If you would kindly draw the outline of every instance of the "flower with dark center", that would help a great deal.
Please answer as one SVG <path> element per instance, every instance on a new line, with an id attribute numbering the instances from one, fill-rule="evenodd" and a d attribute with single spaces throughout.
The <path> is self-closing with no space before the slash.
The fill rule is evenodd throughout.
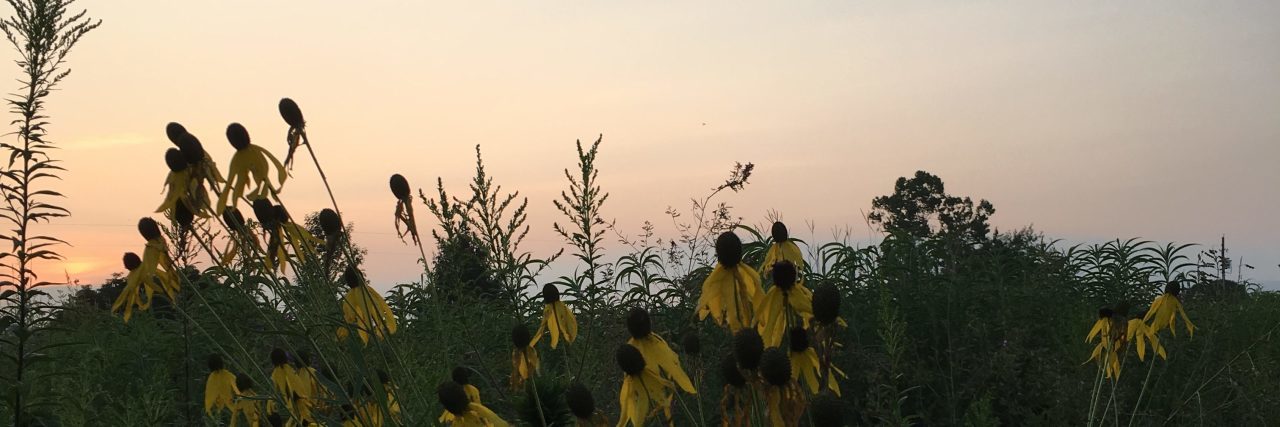
<path id="1" fill-rule="evenodd" d="M 741 260 L 743 252 L 742 242 L 735 233 L 729 231 L 719 235 L 715 243 L 715 248 L 717 259 L 722 266 L 729 267 L 736 266 Z"/>
<path id="2" fill-rule="evenodd" d="M 785 386 L 791 379 L 791 363 L 785 351 L 778 348 L 771 348 L 764 351 L 760 363 L 760 369 L 762 376 L 768 384 L 780 387 Z"/>
<path id="3" fill-rule="evenodd" d="M 797 282 L 797 272 L 794 265 L 788 259 L 776 262 L 772 271 L 774 286 L 770 288 L 757 308 L 756 318 L 766 347 L 775 347 L 780 345 L 787 329 L 797 323 L 807 324 L 809 319 L 813 317 L 814 307 L 814 300 L 812 292 L 802 284 Z"/>
<path id="4" fill-rule="evenodd" d="M 720 234 L 715 243 L 717 263 L 712 271 L 703 282 L 697 304 L 699 319 L 704 319 L 709 315 L 719 324 L 727 327 L 732 331 L 754 325 L 753 316 L 763 294 L 759 274 L 751 267 L 741 261 L 743 250 L 741 240 L 731 231 Z"/>
<path id="5" fill-rule="evenodd" d="M 807 331 L 801 326 L 798 325 L 791 328 L 789 332 L 789 343 L 790 351 L 794 353 L 797 352 L 803 352 L 809 349 L 810 345 Z"/>
<path id="6" fill-rule="evenodd" d="M 253 389 L 254 385 L 253 379 L 249 375 L 241 373 L 236 375 L 236 385 L 238 389 L 242 392 L 249 391 Z"/>
<path id="7" fill-rule="evenodd" d="M 352 265 L 347 267 L 343 274 L 343 279 L 346 285 L 350 288 L 343 298 L 341 304 L 341 308 L 346 326 L 340 327 L 337 332 L 338 339 L 343 341 L 350 332 L 353 328 L 363 343 L 367 344 L 370 335 L 379 338 L 395 333 L 397 329 L 396 317 L 382 296 L 368 285 L 367 281 L 359 269 Z"/>
<path id="8" fill-rule="evenodd" d="M 648 312 L 642 308 L 637 307 L 631 309 L 626 320 L 626 325 L 631 337 L 639 339 L 648 337 L 652 332 L 652 326 Z"/>
<path id="9" fill-rule="evenodd" d="M 815 350 L 811 347 L 807 331 L 801 325 L 796 325 L 789 331 L 789 357 L 791 365 L 791 373 L 792 379 L 803 380 L 804 385 L 808 387 L 811 393 L 817 394 L 820 388 L 821 367 Z M 828 387 L 838 394 L 839 390 L 835 375 L 843 376 L 843 372 L 832 366 L 831 376 L 828 380 Z"/>
<path id="10" fill-rule="evenodd" d="M 1090 361 L 1097 360 L 1106 378 L 1113 378 L 1119 375 L 1120 371 L 1118 337 L 1113 332 L 1116 328 L 1115 312 L 1112 308 L 1103 307 L 1098 310 L 1098 317 L 1086 338 L 1084 342 L 1092 342 L 1096 337 L 1098 341 L 1091 354 Z"/>
<path id="11" fill-rule="evenodd" d="M 804 265 L 804 260 L 803 255 L 796 243 L 790 239 L 788 229 L 782 222 L 775 222 L 771 229 L 772 240 L 766 252 L 762 266 L 762 274 L 769 275 L 776 264 L 782 260 L 790 261 L 797 271 L 802 270 Z"/>
<path id="12" fill-rule="evenodd" d="M 137 227 L 140 234 L 145 240 L 150 241 L 158 239 L 162 239 L 163 236 L 158 223 L 155 220 L 148 217 L 144 217 L 139 220 Z"/>
<path id="13" fill-rule="evenodd" d="M 722 361 L 720 368 L 721 374 L 726 384 L 730 385 L 737 388 L 743 388 L 746 384 L 746 380 L 737 365 L 736 359 L 731 355 L 727 355 Z"/>
<path id="14" fill-rule="evenodd" d="M 546 333 L 550 334 L 550 342 L 552 349 L 557 348 L 559 341 L 562 337 L 567 342 L 574 342 L 578 333 L 578 325 L 575 315 L 561 299 L 560 290 L 553 284 L 549 283 L 543 286 L 542 295 L 544 303 L 542 317 L 537 331 L 534 336 L 536 340 Z"/>
<path id="15" fill-rule="evenodd" d="M 303 128 L 305 125 L 304 117 L 299 107 L 296 102 L 289 98 L 282 98 L 278 105 L 279 112 L 286 123 L 292 127 L 297 128 Z"/>
<path id="16" fill-rule="evenodd" d="M 690 331 L 683 335 L 681 342 L 681 347 L 684 353 L 692 356 L 696 356 L 700 353 L 701 345 L 699 337 L 696 331 Z"/>
<path id="17" fill-rule="evenodd" d="M 750 370 L 754 370 L 758 368 L 761 361 L 761 357 L 764 350 L 764 344 L 761 337 L 754 328 L 744 328 L 735 334 L 733 341 L 733 354 L 739 365 L 743 369 Z"/>
<path id="18" fill-rule="evenodd" d="M 478 402 L 469 399 L 463 385 L 457 383 L 447 380 L 440 383 L 437 387 L 437 398 L 445 410 L 438 421 L 446 425 L 459 426 L 504 426 L 509 425 L 489 409 Z"/>
<path id="19" fill-rule="evenodd" d="M 207 414 L 212 414 L 215 409 L 224 409 L 231 410 L 237 391 L 236 385 L 237 377 L 225 368 L 221 356 L 213 353 L 206 359 L 210 372 L 205 383 L 205 392 L 204 407 Z"/>
<path id="20" fill-rule="evenodd" d="M 630 344 L 622 344 L 615 353 L 616 361 L 625 374 L 632 376 L 638 375 L 642 373 L 645 367 L 645 359 L 639 350 Z"/>
<path id="21" fill-rule="evenodd" d="M 637 307 L 631 309 L 626 320 L 626 325 L 631 337 L 627 343 L 639 350 L 654 372 L 663 374 L 687 392 L 692 394 L 696 392 L 691 380 L 683 369 L 677 354 L 661 336 L 653 332 L 651 320 L 648 312 L 644 308 Z"/>
<path id="22" fill-rule="evenodd" d="M 246 197 L 251 200 L 261 199 L 277 194 L 289 175 L 285 166 L 270 152 L 251 142 L 248 132 L 243 126 L 233 122 L 226 130 L 227 139 L 236 150 L 232 157 L 227 176 L 226 184 L 219 195 L 216 212 L 220 213 L 228 207 L 234 207 L 241 199 Z M 276 172 L 278 184 L 273 184 L 269 178 L 269 174 L 274 167 Z"/>
<path id="23" fill-rule="evenodd" d="M 439 401 L 445 409 L 456 416 L 460 416 L 465 415 L 469 408 L 470 401 L 466 396 L 461 384 L 450 381 L 444 381 L 437 386 L 437 393 Z"/>
<path id="24" fill-rule="evenodd" d="M 400 174 L 393 174 L 390 179 L 390 189 L 394 196 L 397 200 L 406 201 L 410 200 L 411 194 L 410 186 L 405 177 Z"/>
<path id="25" fill-rule="evenodd" d="M 825 393 L 814 399 L 810 411 L 814 427 L 845 427 L 843 408 L 843 402 L 834 396 Z"/>
<path id="26" fill-rule="evenodd" d="M 451 379 L 455 382 L 461 385 L 465 385 L 469 384 L 470 370 L 463 367 L 459 366 L 454 368 L 451 372 Z"/>
<path id="27" fill-rule="evenodd" d="M 165 130 L 167 138 L 175 145 L 179 145 L 178 142 L 182 136 L 188 134 L 188 132 L 183 125 L 176 122 L 171 122 L 166 125 Z"/>
<path id="28" fill-rule="evenodd" d="M 168 148 L 165 153 L 165 162 L 171 172 L 183 172 L 187 167 L 187 163 L 181 152 L 175 148 Z"/>
<path id="29" fill-rule="evenodd" d="M 322 231 L 327 235 L 340 235 L 343 227 L 342 221 L 337 212 L 332 209 L 324 208 L 318 215 L 318 221 Z"/>
<path id="30" fill-rule="evenodd" d="M 581 382 L 574 381 L 565 392 L 566 403 L 575 417 L 585 420 L 592 418 L 596 410 L 594 399 L 591 393 Z"/>
<path id="31" fill-rule="evenodd" d="M 1165 329 L 1169 329 L 1173 335 L 1177 336 L 1175 325 L 1177 318 L 1181 318 L 1189 335 L 1194 336 L 1195 325 L 1190 320 L 1180 299 L 1182 288 L 1179 282 L 1171 281 L 1166 285 L 1163 293 L 1155 298 L 1143 319 L 1150 322 L 1150 326 L 1153 332 L 1158 332 Z"/>
<path id="32" fill-rule="evenodd" d="M 642 354 L 642 350 L 630 344 L 623 344 L 617 349 L 615 357 L 618 365 L 625 374 L 619 396 L 620 407 L 619 426 L 624 425 L 628 422 L 635 426 L 643 426 L 647 417 L 653 413 L 669 410 L 672 390 L 672 383 L 660 377 L 657 370 L 646 366 L 646 357 Z"/>
<path id="33" fill-rule="evenodd" d="M 527 380 L 539 370 L 540 360 L 536 347 L 535 347 L 540 335 L 531 334 L 528 326 L 521 321 L 512 326 L 510 336 L 513 347 L 511 355 L 512 368 L 510 383 L 513 389 L 522 388 Z"/>
<path id="34" fill-rule="evenodd" d="M 141 265 L 142 261 L 140 257 L 136 253 L 130 252 L 126 252 L 123 257 L 123 262 L 124 266 L 128 271 L 132 271 L 136 269 Z"/>
<path id="35" fill-rule="evenodd" d="M 830 325 L 837 322 L 843 322 L 840 318 L 840 294 L 837 288 L 833 284 L 827 283 L 819 286 L 813 291 L 812 299 L 814 319 L 820 323 L 826 325 Z"/>

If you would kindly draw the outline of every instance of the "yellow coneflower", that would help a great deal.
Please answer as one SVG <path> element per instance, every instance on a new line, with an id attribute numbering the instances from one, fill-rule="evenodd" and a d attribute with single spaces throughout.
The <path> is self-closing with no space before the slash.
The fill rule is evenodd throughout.
<path id="1" fill-rule="evenodd" d="M 401 412 L 401 408 L 398 402 L 397 396 L 399 395 L 399 391 L 391 380 L 390 375 L 385 371 L 380 369 L 376 371 L 386 397 L 387 412 L 394 418 L 398 418 Z"/>
<path id="2" fill-rule="evenodd" d="M 216 164 L 205 150 L 198 138 L 191 134 L 181 125 L 170 121 L 166 126 L 166 134 L 170 141 L 179 149 L 187 163 L 191 179 L 199 185 L 205 185 L 215 188 L 221 183 L 226 183 Z"/>
<path id="3" fill-rule="evenodd" d="M 807 403 L 803 393 L 793 379 L 791 369 L 792 363 L 788 359 L 787 353 L 778 348 L 771 348 L 764 351 L 760 364 L 760 375 L 765 384 L 766 408 L 770 425 L 774 427 L 799 426 L 799 420 Z"/>
<path id="4" fill-rule="evenodd" d="M 312 251 L 324 243 L 300 225 L 294 222 L 283 205 L 275 205 L 266 199 L 257 199 L 252 202 L 255 215 L 268 236 L 267 255 L 266 261 L 269 269 L 277 269 L 283 273 L 288 263 L 288 247 L 292 247 L 301 259 L 305 251 Z"/>
<path id="5" fill-rule="evenodd" d="M 171 299 L 175 298 L 180 286 L 179 279 L 172 268 L 173 264 L 168 252 L 168 248 L 158 224 L 152 218 L 142 218 L 138 224 L 138 230 L 147 242 L 142 257 L 134 253 L 126 253 L 123 258 L 125 268 L 129 271 L 124 289 L 112 305 L 112 312 L 124 311 L 124 318 L 126 322 L 130 319 L 133 309 L 147 310 L 155 293 L 163 293 Z"/>
<path id="6" fill-rule="evenodd" d="M 390 179 L 390 188 L 397 201 L 395 212 L 395 224 L 397 232 L 402 241 L 406 235 L 410 236 L 415 245 L 421 245 L 418 231 L 416 225 L 416 220 L 413 210 L 410 186 L 405 177 L 399 174 L 393 174 Z M 401 229 L 402 225 L 404 228 L 403 232 Z"/>
<path id="7" fill-rule="evenodd" d="M 240 374 L 236 376 L 235 384 L 239 392 L 239 396 L 232 405 L 232 413 L 230 427 L 237 427 L 242 418 L 249 427 L 258 427 L 263 413 L 261 400 L 258 399 L 256 394 L 253 389 L 254 385 L 252 378 L 244 374 Z"/>
<path id="8" fill-rule="evenodd" d="M 274 389 L 283 400 L 289 413 L 299 416 L 302 409 L 297 406 L 297 401 L 307 397 L 305 387 L 301 382 L 296 370 L 289 362 L 286 352 L 278 347 L 270 352 L 270 358 L 273 368 L 270 377 Z M 279 413 L 278 402 L 273 399 L 267 403 L 267 412 L 272 414 Z"/>
<path id="9" fill-rule="evenodd" d="M 1195 325 L 1189 319 L 1180 300 L 1181 286 L 1176 282 L 1170 282 L 1166 286 L 1163 294 L 1155 298 L 1143 320 L 1151 322 L 1150 327 L 1154 334 L 1164 329 L 1169 329 L 1174 336 L 1176 336 L 1175 319 L 1180 316 L 1189 335 L 1194 336 Z"/>
<path id="10" fill-rule="evenodd" d="M 784 260 L 790 261 L 797 270 L 803 271 L 804 265 L 803 255 L 796 243 L 790 239 L 787 227 L 781 222 L 774 222 L 771 229 L 772 241 L 764 257 L 761 274 L 768 276 L 776 263 Z"/>
<path id="11" fill-rule="evenodd" d="M 488 408 L 477 402 L 469 400 L 463 386 L 453 381 L 444 381 L 437 388 L 438 398 L 445 410 L 439 418 L 438 421 L 447 425 L 457 427 L 504 427 L 509 425 Z"/>
<path id="12" fill-rule="evenodd" d="M 550 333 L 550 344 L 553 349 L 557 347 L 561 335 L 566 342 L 572 343 L 577 336 L 578 325 L 573 313 L 560 298 L 560 292 L 555 285 L 549 283 L 544 286 L 542 293 L 544 304 L 543 317 L 535 336 L 535 342 L 545 332 Z"/>
<path id="13" fill-rule="evenodd" d="M 709 314 L 719 324 L 726 326 L 733 332 L 754 325 L 752 317 L 754 310 L 760 303 L 760 299 L 763 293 L 758 273 L 741 261 L 743 250 L 741 240 L 732 232 L 725 232 L 718 237 L 715 246 L 718 263 L 702 285 L 701 293 L 697 303 L 699 319 L 705 319 Z"/>
<path id="14" fill-rule="evenodd" d="M 812 293 L 799 281 L 796 267 L 790 261 L 784 260 L 775 264 L 772 269 L 774 284 L 765 295 L 761 303 L 756 309 L 757 327 L 767 347 L 775 347 L 780 346 L 784 335 L 789 327 L 802 324 L 807 326 L 813 316 Z"/>
<path id="15" fill-rule="evenodd" d="M 638 427 L 642 427 L 649 416 L 659 410 L 668 411 L 672 396 L 673 384 L 658 375 L 657 370 L 647 366 L 646 361 L 640 350 L 629 344 L 624 344 L 617 350 L 616 359 L 618 364 L 625 373 L 619 395 L 620 411 L 619 427 L 629 424 Z"/>
<path id="16" fill-rule="evenodd" d="M 232 410 L 234 399 L 239 393 L 236 383 L 236 376 L 225 368 L 221 356 L 215 354 L 209 356 L 207 363 L 210 371 L 205 384 L 204 401 L 204 408 L 207 414 L 212 415 L 214 410 Z"/>
<path id="17" fill-rule="evenodd" d="M 337 334 L 339 340 L 345 339 L 349 334 L 349 328 L 353 327 L 363 343 L 367 344 L 371 334 L 378 338 L 383 338 L 387 334 L 394 334 L 397 329 L 396 319 L 385 299 L 367 284 L 359 270 L 349 265 L 343 276 L 345 283 L 351 288 L 341 301 L 341 308 L 346 326 L 339 327 Z"/>
<path id="18" fill-rule="evenodd" d="M 818 394 L 820 387 L 820 367 L 816 351 L 810 345 L 807 331 L 802 327 L 797 325 L 789 331 L 789 344 L 792 379 L 798 382 L 802 380 L 812 394 Z"/>
<path id="19" fill-rule="evenodd" d="M 228 181 L 219 196 L 217 212 L 220 213 L 228 207 L 237 205 L 242 197 L 247 196 L 251 199 L 261 199 L 277 193 L 289 175 L 282 163 L 272 154 L 261 147 L 251 143 L 247 130 L 239 123 L 233 123 L 227 127 L 227 138 L 236 151 L 232 158 L 227 176 Z M 268 176 L 272 165 L 277 171 L 277 185 L 273 185 Z"/>
<path id="20" fill-rule="evenodd" d="M 538 337 L 531 335 L 528 326 L 523 323 L 518 323 L 511 329 L 511 337 L 513 348 L 511 357 L 512 365 L 510 384 L 512 388 L 518 390 L 524 386 L 524 382 L 538 371 L 540 366 L 540 361 L 536 346 Z"/>
<path id="21" fill-rule="evenodd" d="M 300 398 L 297 405 L 301 408 L 300 411 L 310 417 L 310 413 L 317 408 L 318 398 L 327 394 L 327 391 L 319 380 L 317 370 L 312 366 L 312 362 L 309 351 L 301 350 L 298 354 L 297 366 L 295 368 L 295 372 L 298 379 L 299 388 L 305 392 L 299 394 L 306 397 Z"/>
<path id="22" fill-rule="evenodd" d="M 180 124 L 171 123 L 165 128 L 169 138 L 177 148 L 166 150 L 165 161 L 170 170 L 165 182 L 166 196 L 160 207 L 155 211 L 170 213 L 179 205 L 184 205 L 193 213 L 203 218 L 210 217 L 213 210 L 208 190 L 210 186 L 215 187 L 224 180 L 196 137 L 188 133 Z"/>
<path id="23" fill-rule="evenodd" d="M 1167 355 L 1165 349 L 1161 344 L 1155 331 L 1140 318 L 1133 318 L 1128 321 L 1125 338 L 1126 342 L 1135 343 L 1137 352 L 1140 360 L 1145 361 L 1145 356 L 1148 342 L 1151 348 L 1157 355 L 1163 359 L 1167 359 Z"/>
<path id="24" fill-rule="evenodd" d="M 467 397 L 470 402 L 478 403 L 482 403 L 478 388 L 470 383 L 470 377 L 471 371 L 467 368 L 461 366 L 457 366 L 450 372 L 450 378 L 456 383 L 462 386 Z"/>
<path id="25" fill-rule="evenodd" d="M 1119 331 L 1115 324 L 1114 311 L 1110 308 L 1099 309 L 1097 320 L 1086 337 L 1085 342 L 1091 342 L 1097 337 L 1099 341 L 1095 346 L 1090 357 L 1085 363 L 1097 360 L 1106 378 L 1118 378 L 1121 366 L 1118 349 L 1118 341 L 1124 337 L 1123 331 Z"/>
<path id="26" fill-rule="evenodd" d="M 627 343 L 639 350 L 646 361 L 648 368 L 665 375 L 687 393 L 696 394 L 696 390 L 687 374 L 681 366 L 678 356 L 661 336 L 652 332 L 652 326 L 648 312 L 641 308 L 633 308 L 630 312 L 626 322 L 627 328 L 631 336 Z"/>
<path id="27" fill-rule="evenodd" d="M 571 412 L 575 418 L 575 426 L 580 427 L 607 427 L 609 423 L 604 415 L 596 409 L 594 399 L 590 391 L 580 382 L 574 381 L 568 388 L 565 393 L 565 401 Z"/>

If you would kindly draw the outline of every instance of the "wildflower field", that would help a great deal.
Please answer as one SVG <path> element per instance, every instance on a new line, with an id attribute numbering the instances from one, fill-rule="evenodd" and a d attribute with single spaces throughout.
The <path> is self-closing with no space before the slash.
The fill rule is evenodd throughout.
<path id="1" fill-rule="evenodd" d="M 926 172 L 884 179 L 885 195 L 869 201 L 868 214 L 848 218 L 878 231 L 878 243 L 858 245 L 841 235 L 822 240 L 800 240 L 808 205 L 777 206 L 767 213 L 735 210 L 730 200 L 752 197 L 753 164 L 741 159 L 722 181 L 700 183 L 689 204 L 631 233 L 609 220 L 609 193 L 597 166 L 610 156 L 607 137 L 564 145 L 564 190 L 556 200 L 529 200 L 518 195 L 519 184 L 487 175 L 478 145 L 469 183 L 443 182 L 426 171 L 384 170 L 385 216 L 419 260 L 420 278 L 406 283 L 370 283 L 362 266 L 368 254 L 350 234 L 357 224 L 344 220 L 340 197 L 320 206 L 293 206 L 280 193 L 294 184 L 290 171 L 313 167 L 328 190 L 322 146 L 342 143 L 308 131 L 304 105 L 283 97 L 275 129 L 247 129 L 230 116 L 224 134 L 195 134 L 177 121 L 153 126 L 171 142 L 135 167 L 155 170 L 154 184 L 165 190 L 150 206 L 119 206 L 138 216 L 136 250 L 121 254 L 120 274 L 100 285 L 71 288 L 36 275 L 34 264 L 58 264 L 61 238 L 40 234 L 41 225 L 71 214 L 58 206 L 58 168 L 53 144 L 45 141 L 44 101 L 66 73 L 61 64 L 74 42 L 97 27 L 95 20 L 65 12 L 66 3 L 11 2 L 21 13 L 3 24 L 29 78 L 10 101 L 15 131 L 2 145 L 11 156 L 0 178 L 7 245 L 0 249 L 0 423 L 24 426 L 280 425 L 371 426 L 502 426 L 1191 425 L 1267 425 L 1280 421 L 1280 295 L 1244 280 L 1223 242 L 1177 243 L 1123 237 L 1100 243 L 1068 244 L 1032 229 L 996 230 L 989 223 L 997 204 L 949 193 L 940 177 Z M 549 228 L 564 240 L 563 251 L 537 254 L 521 246 L 531 228 Z M 554 204 L 561 216 L 549 225 L 527 220 L 528 203 Z M 227 143 L 236 150 L 231 158 L 213 158 L 203 147 Z"/>

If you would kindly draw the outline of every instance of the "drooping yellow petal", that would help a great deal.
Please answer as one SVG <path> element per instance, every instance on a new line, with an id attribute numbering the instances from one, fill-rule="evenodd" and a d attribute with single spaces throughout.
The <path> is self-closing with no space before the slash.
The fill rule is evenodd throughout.
<path id="1" fill-rule="evenodd" d="M 235 375 L 225 369 L 221 369 L 212 372 L 208 375 L 205 386 L 204 403 L 204 408 L 207 414 L 212 414 L 215 409 L 224 409 L 231 410 L 234 398 L 240 392 L 235 384 Z"/>

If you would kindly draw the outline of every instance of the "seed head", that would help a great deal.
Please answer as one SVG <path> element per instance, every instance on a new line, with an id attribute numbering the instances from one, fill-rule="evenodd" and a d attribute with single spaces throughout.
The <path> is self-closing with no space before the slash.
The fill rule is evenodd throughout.
<path id="1" fill-rule="evenodd" d="M 187 207 L 185 203 L 178 202 L 175 206 L 173 217 L 174 221 L 178 223 L 183 229 L 190 229 L 194 221 L 194 214 Z"/>
<path id="2" fill-rule="evenodd" d="M 639 375 L 645 367 L 645 361 L 643 356 L 639 350 L 630 344 L 623 344 L 618 349 L 616 353 L 616 360 L 621 369 L 628 375 Z"/>
<path id="3" fill-rule="evenodd" d="M 684 353 L 693 356 L 697 356 L 700 352 L 701 346 L 700 339 L 696 331 L 691 330 L 682 337 L 681 343 L 681 347 Z"/>
<path id="4" fill-rule="evenodd" d="M 386 385 L 390 383 L 391 379 L 388 372 L 382 369 L 375 370 L 379 380 L 380 385 Z"/>
<path id="5" fill-rule="evenodd" d="M 124 266 L 127 270 L 131 271 L 141 266 L 141 260 L 139 256 L 135 253 L 131 252 L 126 252 L 123 257 L 123 262 Z"/>
<path id="6" fill-rule="evenodd" d="M 810 348 L 810 345 L 807 331 L 801 326 L 798 325 L 791 328 L 789 332 L 789 337 L 790 341 L 789 343 L 790 351 L 794 353 L 803 352 Z"/>
<path id="7" fill-rule="evenodd" d="M 742 328 L 734 337 L 733 342 L 733 353 L 741 369 L 754 370 L 759 367 L 764 346 L 763 340 L 754 327 Z"/>
<path id="8" fill-rule="evenodd" d="M 745 386 L 746 380 L 737 365 L 735 358 L 731 355 L 727 355 L 721 362 L 720 371 L 725 383 L 737 388 L 741 388 Z"/>
<path id="9" fill-rule="evenodd" d="M 471 371 L 469 369 L 459 366 L 454 368 L 451 372 L 451 379 L 456 383 L 463 385 L 469 384 L 469 380 Z"/>
<path id="10" fill-rule="evenodd" d="M 812 301 L 814 318 L 820 323 L 829 325 L 836 321 L 840 314 L 840 294 L 837 288 L 833 284 L 827 283 L 819 286 L 815 289 L 812 295 Z"/>
<path id="11" fill-rule="evenodd" d="M 552 304 L 556 302 L 560 301 L 560 292 L 554 284 L 549 283 L 544 285 L 542 292 L 542 296 L 544 300 L 544 304 Z"/>
<path id="12" fill-rule="evenodd" d="M 180 172 L 186 169 L 187 165 L 185 158 L 179 149 L 175 148 L 168 148 L 165 153 L 165 163 L 172 172 Z"/>
<path id="13" fill-rule="evenodd" d="M 1165 287 L 1164 292 L 1172 295 L 1179 298 L 1182 290 L 1182 287 L 1178 281 L 1172 281 L 1167 283 Z"/>
<path id="14" fill-rule="evenodd" d="M 188 134 L 182 135 L 177 143 L 178 147 L 182 154 L 188 165 L 194 165 L 199 163 L 204 160 L 205 152 L 201 143 L 194 135 Z"/>
<path id="15" fill-rule="evenodd" d="M 349 288 L 356 289 L 366 284 L 362 274 L 355 266 L 348 266 L 343 274 L 344 283 L 348 285 Z"/>
<path id="16" fill-rule="evenodd" d="M 761 361 L 761 373 L 765 380 L 771 385 L 780 387 L 786 385 L 791 380 L 791 366 L 789 358 L 786 352 L 779 348 L 771 348 L 764 351 Z"/>
<path id="17" fill-rule="evenodd" d="M 210 354 L 207 359 L 207 364 L 210 371 L 217 371 L 223 369 L 224 365 L 223 360 L 221 356 L 217 354 Z"/>
<path id="18" fill-rule="evenodd" d="M 514 347 L 518 349 L 527 348 L 532 340 L 532 336 L 528 326 L 523 323 L 518 323 L 511 329 L 511 340 Z"/>
<path id="19" fill-rule="evenodd" d="M 226 136 L 231 145 L 238 151 L 244 149 L 250 145 L 251 141 L 248 133 L 244 126 L 238 123 L 231 123 L 226 130 Z"/>
<path id="20" fill-rule="evenodd" d="M 275 207 L 270 200 L 264 198 L 253 200 L 252 206 L 255 216 L 259 222 L 266 228 L 273 229 L 277 226 L 279 217 Z"/>
<path id="21" fill-rule="evenodd" d="M 1114 314 L 1114 312 L 1111 308 L 1107 307 L 1101 307 L 1098 312 L 1098 317 L 1101 319 L 1107 319 L 1111 318 Z"/>
<path id="22" fill-rule="evenodd" d="M 296 102 L 289 98 L 282 98 L 280 101 L 278 106 L 281 116 L 287 124 L 294 128 L 300 129 L 304 127 L 305 123 L 302 112 Z"/>
<path id="23" fill-rule="evenodd" d="M 288 358 L 287 354 L 283 349 L 277 348 L 273 348 L 270 354 L 270 359 L 273 366 L 282 366 L 288 364 Z"/>
<path id="24" fill-rule="evenodd" d="M 137 227 L 138 231 L 145 240 L 149 241 L 162 238 L 162 234 L 159 225 L 155 220 L 148 217 L 144 217 L 139 220 Z"/>
<path id="25" fill-rule="evenodd" d="M 717 259 L 722 266 L 729 267 L 736 266 L 741 260 L 743 252 L 742 242 L 732 231 L 728 231 L 721 234 L 716 240 L 715 247 Z"/>
<path id="26" fill-rule="evenodd" d="M 337 236 L 341 234 L 342 228 L 342 221 L 338 213 L 332 209 L 324 208 L 318 215 L 318 221 L 322 231 L 329 236 Z"/>
<path id="27" fill-rule="evenodd" d="M 843 412 L 843 402 L 828 393 L 824 393 L 814 399 L 810 410 L 814 427 L 841 427 L 845 426 Z"/>
<path id="28" fill-rule="evenodd" d="M 784 291 L 788 291 L 794 287 L 797 280 L 798 273 L 794 264 L 788 260 L 782 260 L 773 264 L 772 275 L 775 286 L 779 286 Z"/>
<path id="29" fill-rule="evenodd" d="M 566 402 L 573 414 L 580 419 L 590 419 L 595 412 L 595 404 L 594 399 L 591 393 L 584 385 L 576 381 L 569 386 L 565 393 Z"/>
<path id="30" fill-rule="evenodd" d="M 254 383 L 251 377 L 246 374 L 242 373 L 236 375 L 236 385 L 239 390 L 243 392 L 244 391 L 252 390 Z"/>
<path id="31" fill-rule="evenodd" d="M 222 213 L 223 220 L 230 229 L 237 230 L 242 229 L 245 225 L 245 220 L 238 208 L 230 207 Z"/>
<path id="32" fill-rule="evenodd" d="M 400 174 L 393 174 L 390 179 L 390 188 L 395 198 L 402 201 L 409 201 L 411 196 L 411 190 L 406 178 Z"/>
<path id="33" fill-rule="evenodd" d="M 182 136 L 188 134 L 188 132 L 184 126 L 176 122 L 171 122 L 166 125 L 165 131 L 168 138 L 174 145 L 180 145 L 179 142 Z"/>
<path id="34" fill-rule="evenodd" d="M 451 381 L 442 381 L 437 388 L 437 393 L 439 401 L 445 409 L 456 416 L 464 415 L 468 411 L 469 401 L 461 384 Z"/>
<path id="35" fill-rule="evenodd" d="M 772 225 L 771 233 L 774 243 L 780 243 L 785 242 L 789 240 L 789 235 L 787 227 L 781 222 L 774 222 Z"/>
<path id="36" fill-rule="evenodd" d="M 626 320 L 626 325 L 628 330 L 633 338 L 640 339 L 648 337 L 652 331 L 652 326 L 648 312 L 642 308 L 637 307 L 631 309 Z"/>

